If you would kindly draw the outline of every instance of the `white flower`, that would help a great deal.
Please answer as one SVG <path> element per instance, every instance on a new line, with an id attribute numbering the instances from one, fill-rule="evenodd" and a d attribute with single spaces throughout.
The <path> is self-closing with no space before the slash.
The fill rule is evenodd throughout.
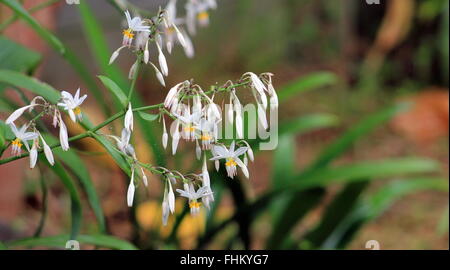
<path id="1" fill-rule="evenodd" d="M 146 187 L 148 186 L 148 179 L 145 173 L 143 168 L 141 167 L 142 178 L 143 182 Z"/>
<path id="2" fill-rule="evenodd" d="M 251 162 L 252 161 L 253 163 L 254 159 L 254 154 L 251 147 L 250 146 L 247 141 L 242 140 L 241 142 L 245 143 L 246 144 L 248 149 L 247 150 L 246 154 L 247 154 Z"/>
<path id="3" fill-rule="evenodd" d="M 178 189 L 175 190 L 181 195 L 179 196 L 185 197 L 189 199 L 189 205 L 191 214 L 194 215 L 198 214 L 200 209 L 200 203 L 196 201 L 204 197 L 204 196 L 208 196 L 213 193 L 208 189 L 210 188 L 206 186 L 200 187 L 196 192 L 192 183 L 188 183 L 190 184 L 184 184 L 184 190 Z"/>
<path id="4" fill-rule="evenodd" d="M 196 143 L 196 149 L 195 147 L 196 157 L 199 161 L 200 160 L 201 154 L 201 149 L 199 145 L 197 138 L 195 141 Z"/>
<path id="5" fill-rule="evenodd" d="M 124 127 L 130 131 L 133 131 L 133 114 L 132 107 L 131 103 L 129 103 L 127 112 L 126 113 L 124 119 Z"/>
<path id="6" fill-rule="evenodd" d="M 168 67 L 166 59 L 158 43 L 156 43 L 158 51 L 159 56 L 158 57 L 160 68 L 163 75 L 168 76 Z"/>
<path id="7" fill-rule="evenodd" d="M 161 85 L 165 87 L 165 83 L 163 75 L 158 69 L 151 61 L 150 63 L 154 69 L 155 71 L 156 76 L 158 80 L 161 84 Z"/>
<path id="8" fill-rule="evenodd" d="M 116 59 L 118 57 L 121 50 L 127 46 L 122 46 L 120 47 L 116 50 L 113 53 L 110 58 L 109 63 L 110 64 L 112 64 Z"/>
<path id="9" fill-rule="evenodd" d="M 129 71 L 128 77 L 130 80 L 133 79 L 136 73 L 138 64 L 138 61 L 136 61 L 131 67 Z"/>
<path id="10" fill-rule="evenodd" d="M 51 149 L 45 141 L 41 134 L 39 134 L 40 137 L 43 144 L 44 152 L 46 158 L 51 165 L 54 165 L 54 157 Z"/>
<path id="11" fill-rule="evenodd" d="M 230 98 L 232 102 L 234 111 L 235 111 L 236 115 L 236 121 L 235 125 L 236 129 L 237 137 L 241 139 L 242 138 L 244 137 L 243 123 L 242 112 L 242 106 L 235 92 L 235 90 L 232 90 L 230 94 Z"/>
<path id="12" fill-rule="evenodd" d="M 119 138 L 116 136 L 109 136 L 116 140 L 116 143 L 119 150 L 126 155 L 135 158 L 135 151 L 132 145 L 130 144 L 129 143 L 131 135 L 131 133 L 128 129 L 124 128 L 123 127 L 121 134 L 121 138 Z"/>
<path id="13" fill-rule="evenodd" d="M 170 180 L 167 180 L 166 183 L 163 199 L 162 206 L 162 215 L 163 225 L 165 226 L 167 223 L 167 221 L 169 213 L 174 213 L 175 211 L 175 197 Z"/>
<path id="14" fill-rule="evenodd" d="M 189 81 L 185 81 L 180 83 L 179 83 L 172 87 L 169 91 L 166 97 L 164 102 L 164 106 L 169 109 L 175 108 L 178 102 L 178 94 L 181 87 L 180 86 Z"/>
<path id="15" fill-rule="evenodd" d="M 165 122 L 164 117 L 163 118 L 163 131 L 162 140 L 162 144 L 165 149 L 167 148 L 168 139 L 168 135 Z"/>
<path id="16" fill-rule="evenodd" d="M 239 156 L 245 153 L 248 149 L 248 147 L 241 147 L 235 150 L 235 143 L 234 140 L 231 144 L 229 149 L 222 145 L 214 145 L 212 153 L 213 153 L 214 157 L 209 160 L 215 160 L 224 159 L 226 160 L 225 164 L 228 176 L 232 178 L 237 174 L 237 170 L 236 166 L 239 166 L 246 177 L 249 178 L 249 173 L 247 168 L 245 164 L 240 160 Z"/>
<path id="17" fill-rule="evenodd" d="M 30 169 L 33 169 L 35 166 L 37 162 L 38 152 L 37 153 L 38 142 L 37 138 L 33 140 L 33 144 L 31 149 L 29 153 L 30 163 Z"/>
<path id="18" fill-rule="evenodd" d="M 61 147 L 64 151 L 70 150 L 69 149 L 68 134 L 66 126 L 62 119 L 60 113 L 59 115 L 59 125 L 60 127 L 59 136 Z"/>
<path id="19" fill-rule="evenodd" d="M 188 29 L 191 34 L 195 34 L 196 30 L 195 27 L 196 23 L 203 27 L 209 25 L 209 15 L 208 10 L 211 8 L 216 8 L 217 5 L 215 1 L 211 0 L 202 0 L 204 1 L 196 0 L 189 0 L 185 6 L 186 10 L 186 22 Z"/>
<path id="20" fill-rule="evenodd" d="M 28 109 L 32 108 L 34 106 L 32 105 L 28 105 L 23 107 L 22 107 L 16 110 L 7 118 L 5 122 L 6 124 L 10 124 L 14 122 L 16 120 Z"/>
<path id="21" fill-rule="evenodd" d="M 19 118 L 27 109 L 28 109 L 30 113 L 35 106 L 43 105 L 36 102 L 39 100 L 42 100 L 45 104 L 46 102 L 46 101 L 43 97 L 39 96 L 37 96 L 33 98 L 29 105 L 27 105 L 16 110 L 6 119 L 5 123 L 9 125 Z"/>
<path id="22" fill-rule="evenodd" d="M 278 97 L 276 92 L 273 86 L 272 82 L 272 78 L 273 74 L 271 73 L 265 73 L 264 76 L 268 78 L 266 80 L 267 84 L 267 88 L 266 88 L 270 98 L 269 101 L 272 110 L 273 109 L 277 109 L 278 107 Z"/>
<path id="23" fill-rule="evenodd" d="M 132 165 L 131 172 L 131 177 L 127 192 L 127 204 L 130 208 L 133 204 L 134 194 L 135 193 L 134 176 L 134 168 Z"/>
<path id="24" fill-rule="evenodd" d="M 190 114 L 188 110 L 186 110 L 184 116 L 175 114 L 176 117 L 182 122 L 183 126 L 183 131 L 182 135 L 184 139 L 189 140 L 193 140 L 195 137 L 196 128 L 198 125 L 200 120 L 201 114 L 202 113 L 197 111 Z"/>
<path id="25" fill-rule="evenodd" d="M 175 131 L 172 136 L 172 154 L 175 155 L 178 145 L 180 137 L 179 127 L 180 125 L 180 121 L 176 120 L 176 126 Z"/>
<path id="26" fill-rule="evenodd" d="M 203 188 L 204 186 L 207 190 L 209 194 L 202 197 L 202 201 L 206 208 L 210 209 L 210 202 L 214 201 L 214 197 L 210 187 L 210 179 L 207 166 L 206 160 L 206 156 L 205 156 L 203 161 L 202 172 L 202 178 Z"/>
<path id="27" fill-rule="evenodd" d="M 21 153 L 21 148 L 24 144 L 26 148 L 29 152 L 30 150 L 28 142 L 28 141 L 36 139 L 38 137 L 38 133 L 34 132 L 27 132 L 28 126 L 29 125 L 24 125 L 19 129 L 18 130 L 14 123 L 10 123 L 10 127 L 12 131 L 15 136 L 15 138 L 12 142 L 12 154 L 15 155 L 20 155 Z"/>
<path id="28" fill-rule="evenodd" d="M 123 46 L 131 46 L 132 41 L 134 37 L 134 32 L 149 32 L 150 26 L 147 26 L 143 25 L 144 21 L 139 17 L 133 17 L 132 19 L 128 10 L 126 10 L 125 13 L 126 18 L 128 25 L 128 29 L 123 30 Z"/>
<path id="29" fill-rule="evenodd" d="M 84 96 L 80 97 L 80 88 L 78 88 L 76 92 L 75 96 L 73 96 L 69 93 L 65 91 L 61 91 L 61 101 L 63 101 L 57 104 L 57 105 L 64 108 L 64 110 L 68 111 L 69 115 L 73 122 L 80 121 L 82 121 L 82 116 L 80 106 L 87 97 L 87 95 L 82 95 Z"/>
<path id="30" fill-rule="evenodd" d="M 212 120 L 207 120 L 206 118 L 202 118 L 199 125 L 197 129 L 201 133 L 200 138 L 202 144 L 202 148 L 206 150 L 211 148 L 211 144 L 215 142 L 217 140 L 218 134 L 218 122 L 210 121 Z"/>

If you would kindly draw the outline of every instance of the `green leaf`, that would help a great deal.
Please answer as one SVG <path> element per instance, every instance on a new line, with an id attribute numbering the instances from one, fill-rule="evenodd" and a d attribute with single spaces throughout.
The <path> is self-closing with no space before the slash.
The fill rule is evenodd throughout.
<path id="1" fill-rule="evenodd" d="M 0 82 L 6 83 L 13 86 L 26 89 L 34 93 L 43 97 L 52 103 L 56 103 L 60 98 L 60 92 L 56 90 L 51 86 L 36 79 L 25 75 L 19 72 L 7 70 L 2 69 L 4 70 L 0 70 Z"/>
<path id="2" fill-rule="evenodd" d="M 57 38 L 50 32 L 41 26 L 16 0 L 3 0 L 2 2 L 8 6 L 19 16 L 35 30 L 37 34 L 41 36 L 45 40 L 56 50 L 61 54 L 64 54 L 65 50 L 63 45 L 58 38 Z"/>
<path id="3" fill-rule="evenodd" d="M 127 101 L 127 97 L 124 93 L 124 92 L 114 81 L 109 78 L 105 76 L 100 76 L 102 75 L 98 76 L 98 77 L 106 87 L 114 96 L 120 103 L 122 106 L 124 108 L 128 106 Z"/>
<path id="4" fill-rule="evenodd" d="M 306 175 L 310 172 L 327 165 L 333 160 L 338 157 L 350 148 L 356 140 L 360 138 L 368 133 L 378 126 L 384 123 L 393 117 L 393 116 L 409 107 L 407 103 L 403 103 L 389 108 L 387 109 L 369 116 L 359 123 L 351 128 L 346 132 L 337 140 L 330 145 L 325 148 L 325 149 L 307 170 L 302 174 Z"/>
<path id="5" fill-rule="evenodd" d="M 0 120 L 0 136 L 4 138 L 6 140 L 13 140 L 15 137 L 11 129 L 4 121 Z"/>
<path id="6" fill-rule="evenodd" d="M 41 55 L 23 46 L 4 37 L 0 36 L 0 49 L 1 47 L 0 56 L 0 69 L 5 69 L 17 71 L 26 73 L 32 71 L 37 66 L 41 59 Z"/>
<path id="7" fill-rule="evenodd" d="M 147 121 L 154 121 L 158 119 L 159 115 L 157 114 L 151 114 L 139 111 L 140 112 L 138 112 L 141 118 Z"/>
<path id="8" fill-rule="evenodd" d="M 310 174 L 305 178 L 301 175 L 293 182 L 288 185 L 302 190 L 307 188 L 328 186 L 329 185 L 339 183 L 346 183 L 369 178 L 384 178 L 406 174 L 421 173 L 426 173 L 435 171 L 439 168 L 439 164 L 433 160 L 420 158 L 400 158 L 398 159 L 387 159 L 379 161 L 372 161 L 356 163 L 330 168 L 325 168 L 317 170 Z"/>
<path id="9" fill-rule="evenodd" d="M 105 32 L 102 28 L 96 17 L 90 8 L 86 1 L 81 1 L 79 5 L 76 5 L 79 11 L 83 29 L 88 42 L 88 44 L 97 63 L 102 73 L 106 74 L 110 78 L 114 79 L 116 83 L 120 86 L 120 89 L 124 90 L 128 83 L 128 81 L 121 71 L 117 66 L 113 64 L 109 65 L 109 59 L 111 55 L 105 35 Z M 116 109 L 121 109 L 117 107 Z"/>
<path id="10" fill-rule="evenodd" d="M 115 161 L 120 168 L 129 176 L 131 175 L 131 172 L 129 164 L 127 162 L 110 141 L 102 136 L 101 136 L 94 133 L 92 135 L 107 151 Z"/>
<path id="11" fill-rule="evenodd" d="M 82 215 L 82 211 L 80 199 L 79 195 L 73 180 L 71 176 L 67 172 L 62 165 L 56 162 L 53 166 L 47 163 L 48 165 L 59 178 L 63 184 L 69 192 L 70 197 L 71 201 L 71 228 L 70 239 L 75 240 L 77 237 L 80 230 Z M 45 158 L 41 154 L 40 159 L 41 162 L 47 162 Z"/>
<path id="12" fill-rule="evenodd" d="M 309 242 L 309 245 L 316 248 L 333 248 L 325 243 L 330 235 L 332 235 L 334 231 L 342 220 L 355 208 L 359 197 L 368 185 L 369 181 L 362 179 L 362 181 L 351 183 L 345 186 L 327 207 L 321 218 L 319 225 L 305 236 L 304 240 Z"/>
<path id="13" fill-rule="evenodd" d="M 266 249 L 272 250 L 273 249 L 279 249 L 290 235 L 290 233 L 296 224 L 313 209 L 320 203 L 322 199 L 325 194 L 325 189 L 321 188 L 317 188 L 315 189 L 307 190 L 294 193 L 288 201 L 286 205 L 290 207 L 285 207 L 285 213 L 282 213 L 274 223 L 272 232 L 270 236 L 267 241 L 267 245 Z M 277 200 L 273 200 L 272 204 L 277 202 Z"/>
<path id="14" fill-rule="evenodd" d="M 113 249 L 124 250 L 137 250 L 137 247 L 130 243 L 121 239 L 107 235 L 80 235 L 79 240 L 81 243 L 90 244 Z"/>
<path id="15" fill-rule="evenodd" d="M 294 176 L 295 160 L 296 154 L 296 144 L 294 136 L 288 135 L 283 135 L 279 137 L 278 145 L 275 151 L 273 159 L 273 165 L 272 186 L 277 187 L 281 186 L 281 183 L 289 182 L 289 178 Z"/>
<path id="16" fill-rule="evenodd" d="M 278 91 L 278 95 L 280 102 L 285 101 L 297 94 L 300 93 L 315 89 L 333 84 L 338 81 L 338 77 L 334 73 L 326 72 L 319 72 L 313 73 L 305 76 L 299 77 L 301 78 L 295 80 L 287 85 L 283 87 Z"/>
<path id="17" fill-rule="evenodd" d="M 340 122 L 336 116 L 327 114 L 311 114 L 313 115 L 308 115 L 296 118 L 282 123 L 279 128 L 279 134 L 296 134 L 321 128 L 333 126 L 337 125 Z"/>
<path id="18" fill-rule="evenodd" d="M 7 246 L 2 242 L 0 240 L 0 250 L 7 250 Z"/>
<path id="19" fill-rule="evenodd" d="M 378 217 L 396 201 L 406 195 L 425 190 L 435 190 L 448 192 L 448 180 L 435 178 L 415 178 L 413 179 L 409 179 L 397 180 L 386 185 L 381 188 L 375 193 L 368 196 L 343 220 L 328 239 L 328 247 L 343 248 L 350 242 L 362 226 Z"/>
<path id="20" fill-rule="evenodd" d="M 58 148 L 53 150 L 54 154 L 60 159 L 61 159 L 66 166 L 70 168 L 71 172 L 78 178 L 87 196 L 89 203 L 92 208 L 95 215 L 101 232 L 105 233 L 106 230 L 104 217 L 99 198 L 93 184 L 88 170 L 82 160 L 76 155 L 74 151 L 64 151 L 60 148 Z M 58 142 L 57 139 L 49 135 L 44 135 L 45 140 L 50 144 L 54 144 Z"/>
<path id="21" fill-rule="evenodd" d="M 112 236 L 104 235 L 79 235 L 77 239 L 81 244 L 87 244 L 102 247 L 114 249 L 125 250 L 137 250 L 137 248 L 132 244 L 126 241 Z M 29 247 L 51 247 L 65 249 L 66 243 L 71 238 L 67 235 L 58 235 L 56 236 L 52 236 L 36 238 L 27 238 L 14 241 L 7 244 L 8 247 L 22 247 L 20 246 Z"/>
<path id="22" fill-rule="evenodd" d="M 439 221 L 436 229 L 439 235 L 442 236 L 447 232 L 449 231 L 449 206 L 447 206 L 447 207 Z"/>

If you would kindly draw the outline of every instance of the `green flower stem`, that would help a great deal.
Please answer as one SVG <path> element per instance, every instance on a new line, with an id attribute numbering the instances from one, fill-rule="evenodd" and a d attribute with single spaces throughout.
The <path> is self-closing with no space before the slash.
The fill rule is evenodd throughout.
<path id="1" fill-rule="evenodd" d="M 85 132 L 75 136 L 68 138 L 69 142 L 79 140 L 85 138 L 90 137 L 100 129 L 106 126 L 117 119 L 122 117 L 126 114 L 124 110 L 113 115 L 103 122 L 91 129 L 89 129 Z M 209 94 L 213 92 L 223 92 L 241 86 L 245 86 L 250 82 L 241 82 L 225 87 L 220 87 L 214 90 L 206 91 L 205 94 Z M 164 103 L 159 103 L 161 104 L 150 105 L 132 109 L 134 112 L 141 111 L 156 109 L 164 108 Z M 0 160 L 0 165 L 8 163 L 25 157 L 29 156 L 29 153 L 24 153 L 18 156 L 15 156 Z M 57 143 L 50 146 L 52 148 L 60 147 L 60 143 Z M 190 98 L 193 96 L 185 96 L 184 99 Z M 38 151 L 40 154 L 43 150 L 42 149 Z"/>
<path id="2" fill-rule="evenodd" d="M 142 60 L 142 54 L 139 54 L 136 61 L 136 69 L 135 69 L 131 83 L 130 89 L 128 93 L 127 102 L 127 106 L 130 101 L 131 101 L 131 97 L 135 88 L 136 83 L 137 79 L 137 78 L 139 74 L 140 69 Z"/>

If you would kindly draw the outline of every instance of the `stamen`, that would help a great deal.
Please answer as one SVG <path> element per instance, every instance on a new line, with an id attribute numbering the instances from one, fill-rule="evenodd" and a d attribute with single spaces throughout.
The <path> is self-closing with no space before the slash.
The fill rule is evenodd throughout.
<path id="1" fill-rule="evenodd" d="M 228 167 L 236 166 L 237 164 L 234 160 L 233 158 L 228 158 L 226 163 L 224 164 Z"/>
<path id="2" fill-rule="evenodd" d="M 23 144 L 22 144 L 20 139 L 18 138 L 16 138 L 13 142 L 12 140 L 12 145 L 14 145 L 18 148 L 21 148 Z"/>
<path id="3" fill-rule="evenodd" d="M 213 137 L 208 134 L 202 134 L 201 139 L 203 141 L 208 141 L 212 139 L 212 138 Z"/>
<path id="4" fill-rule="evenodd" d="M 195 131 L 195 127 L 191 125 L 186 125 L 188 126 L 184 127 L 184 131 L 187 132 L 194 132 Z"/>
<path id="5" fill-rule="evenodd" d="M 74 107 L 74 112 L 76 115 L 80 115 L 81 114 L 81 110 L 80 107 L 76 107 L 75 109 Z"/>
<path id="6" fill-rule="evenodd" d="M 207 20 L 209 17 L 209 15 L 207 11 L 203 11 L 197 14 L 197 19 L 201 21 Z"/>
<path id="7" fill-rule="evenodd" d="M 131 29 L 125 29 L 127 30 L 123 30 L 123 35 L 130 39 L 133 39 L 134 38 L 134 34 Z"/>
<path id="8" fill-rule="evenodd" d="M 196 201 L 193 201 L 189 203 L 189 207 L 192 208 L 199 208 L 201 205 L 201 203 Z"/>

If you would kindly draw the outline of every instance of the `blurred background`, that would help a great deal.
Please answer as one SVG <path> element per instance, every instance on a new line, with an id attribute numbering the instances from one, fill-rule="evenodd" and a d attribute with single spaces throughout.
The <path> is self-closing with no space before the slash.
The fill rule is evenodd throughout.
<path id="1" fill-rule="evenodd" d="M 213 179 L 218 195 L 213 215 L 204 213 L 197 219 L 183 213 L 185 200 L 177 201 L 178 217 L 170 219 L 168 227 L 162 228 L 160 206 L 162 189 L 157 176 L 151 175 L 149 190 L 139 189 L 138 205 L 130 210 L 124 203 L 128 178 L 91 138 L 72 143 L 76 153 L 84 163 L 94 184 L 104 213 L 107 233 L 131 242 L 139 248 L 210 248 L 214 249 L 315 248 L 365 249 L 367 240 L 377 240 L 383 249 L 448 249 L 448 218 L 449 30 L 449 2 L 444 0 L 407 0 L 385 1 L 370 5 L 361 0 L 318 1 L 306 0 L 218 0 L 218 8 L 210 12 L 210 26 L 201 29 L 192 38 L 196 55 L 191 60 L 185 56 L 181 47 L 176 47 L 168 59 L 170 73 L 166 81 L 168 87 L 191 78 L 204 87 L 237 79 L 245 72 L 273 72 L 274 85 L 280 96 L 279 116 L 282 132 L 301 118 L 301 126 L 281 136 L 277 151 L 261 151 L 250 165 L 250 179 Z M 82 5 L 68 5 L 62 0 L 29 13 L 45 28 L 50 29 L 77 57 L 102 93 L 106 104 L 112 104 L 111 97 L 95 76 L 102 75 L 126 74 L 135 59 L 131 53 L 123 51 L 113 67 L 108 67 L 103 60 L 121 45 L 123 14 L 111 1 L 82 1 Z M 42 220 L 42 209 L 47 208 L 45 223 L 39 235 L 48 236 L 68 233 L 70 225 L 69 196 L 56 175 L 46 174 L 46 168 L 31 171 L 27 169 L 28 159 L 23 159 L 0 166 L 0 241 L 7 242 L 33 235 Z M 259 198 L 295 173 L 307 171 L 310 165 L 331 151 L 343 137 L 356 139 L 329 164 L 348 168 L 353 164 L 411 157 L 432 161 L 436 165 L 419 176 L 410 176 L 408 171 L 383 175 L 383 166 L 368 167 L 375 172 L 373 177 L 347 184 L 334 184 L 276 197 L 258 216 L 238 215 L 223 227 L 215 226 L 235 215 L 240 207 Z M 74 91 L 79 87 L 89 96 L 83 109 L 93 123 L 98 123 L 107 118 L 87 84 L 65 58 L 56 52 L 28 25 L 19 19 L 5 25 L 15 14 L 0 1 L 0 60 L 0 69 L 8 68 L 6 48 L 17 43 L 31 52 L 20 71 L 34 76 L 60 90 Z M 153 163 L 167 161 L 167 166 L 184 172 L 199 171 L 199 164 L 193 161 L 194 145 L 185 143 L 175 159 L 166 150 L 163 155 L 154 152 L 147 142 L 160 141 L 161 124 L 149 121 L 154 139 L 147 139 L 148 131 L 139 132 L 135 139 L 140 160 Z M 167 92 L 156 80 L 152 69 L 145 67 L 137 86 L 143 104 L 161 103 Z M 358 135 L 358 126 L 377 121 L 369 117 L 406 101 L 411 105 L 365 133 Z M 96 219 L 82 193 L 83 211 L 82 234 L 97 233 Z M 167 1 L 142 1 L 129 1 L 156 14 L 159 6 L 165 7 Z M 19 94 L 1 84 L 1 97 L 22 105 Z M 27 11 L 49 1 L 21 1 Z M 44 200 L 39 179 L 44 175 L 48 191 Z M 68 126 L 72 135 L 83 131 L 80 126 Z M 403 182 L 413 192 L 397 192 Z M 445 188 L 428 188 L 427 179 Z M 11 111 L 4 105 L 1 113 L 4 120 Z M 368 213 L 372 208 L 373 214 L 358 220 L 359 213 Z M 184 1 L 179 0 L 179 13 L 183 10 Z M 340 178 L 332 173 L 326 179 Z M 220 227 L 221 234 L 212 233 Z M 2 158 L 10 155 L 7 149 Z M 382 200 L 382 194 L 391 199 Z"/>

